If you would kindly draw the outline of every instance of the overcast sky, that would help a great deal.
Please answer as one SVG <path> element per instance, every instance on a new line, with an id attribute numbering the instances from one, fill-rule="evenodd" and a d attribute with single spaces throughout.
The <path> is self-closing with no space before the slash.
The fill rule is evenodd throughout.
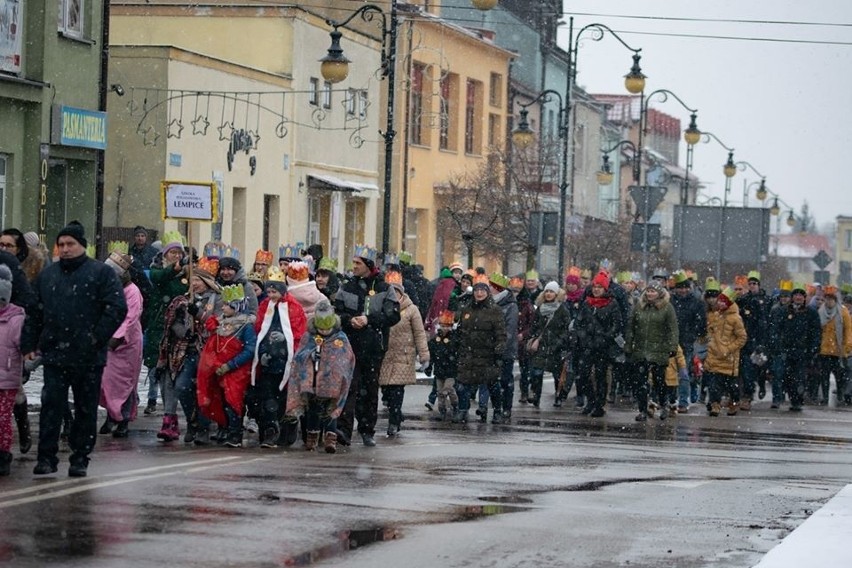
<path id="1" fill-rule="evenodd" d="M 574 31 L 594 22 L 608 25 L 633 47 L 642 48 L 642 68 L 647 77 L 646 94 L 661 87 L 672 91 L 698 111 L 699 129 L 713 132 L 727 145 L 735 148 L 735 161 L 747 161 L 766 177 L 767 186 L 798 213 L 806 199 L 819 227 L 832 223 L 837 215 L 852 215 L 852 52 L 852 0 L 704 0 L 564 0 L 566 15 L 574 15 Z M 582 40 L 577 58 L 578 84 L 592 93 L 624 93 L 623 76 L 630 67 L 630 52 L 609 34 L 602 41 Z M 705 195 L 722 197 L 725 188 L 722 167 L 728 153 L 713 140 L 695 145 L 694 171 L 706 186 Z M 750 184 L 761 179 L 750 169 L 733 177 L 729 203 L 743 204 L 743 180 Z M 685 128 L 689 115 L 674 99 L 659 103 L 655 96 L 650 106 L 680 118 Z M 568 48 L 568 29 L 564 25 L 559 38 L 561 47 Z M 753 186 L 748 199 L 751 206 L 757 205 Z"/>

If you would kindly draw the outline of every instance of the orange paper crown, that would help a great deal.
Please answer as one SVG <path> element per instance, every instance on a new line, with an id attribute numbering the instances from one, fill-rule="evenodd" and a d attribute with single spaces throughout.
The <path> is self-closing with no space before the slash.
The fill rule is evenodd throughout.
<path id="1" fill-rule="evenodd" d="M 391 270 L 391 271 L 386 272 L 384 279 L 387 284 L 394 285 L 392 284 L 402 285 L 403 283 L 402 275 L 400 272 Z"/>
<path id="2" fill-rule="evenodd" d="M 453 326 L 455 319 L 455 315 L 453 311 L 447 310 L 443 310 L 439 315 L 438 321 L 439 325 L 446 326 Z"/>
<path id="3" fill-rule="evenodd" d="M 218 259 L 213 259 L 206 257 L 202 257 L 198 260 L 197 267 L 203 270 L 214 276 L 218 273 L 219 264 Z"/>
<path id="4" fill-rule="evenodd" d="M 520 289 L 524 287 L 524 280 L 519 277 L 515 276 L 517 277 L 512 277 L 509 281 L 509 288 L 512 289 Z"/>
<path id="5" fill-rule="evenodd" d="M 267 265 L 271 264 L 273 259 L 273 255 L 271 251 L 267 251 L 261 249 L 256 252 L 255 261 L 257 263 L 262 263 Z"/>
<path id="6" fill-rule="evenodd" d="M 478 274 L 475 276 L 473 281 L 474 285 L 479 284 L 491 285 L 488 276 L 483 274 Z"/>
<path id="7" fill-rule="evenodd" d="M 824 288 L 824 295 L 826 296 L 831 295 L 835 297 L 836 299 L 838 296 L 838 290 L 837 286 L 829 285 Z"/>
<path id="8" fill-rule="evenodd" d="M 581 270 L 579 267 L 575 266 L 571 266 L 568 270 L 567 276 L 575 276 L 580 277 L 581 275 Z"/>
<path id="9" fill-rule="evenodd" d="M 309 267 L 304 261 L 295 261 L 288 264 L 287 275 L 288 278 L 294 281 L 305 281 L 309 279 Z"/>
<path id="10" fill-rule="evenodd" d="M 743 275 L 736 275 L 734 279 L 734 282 L 735 286 L 741 287 L 745 288 L 748 284 L 748 280 L 747 276 Z"/>

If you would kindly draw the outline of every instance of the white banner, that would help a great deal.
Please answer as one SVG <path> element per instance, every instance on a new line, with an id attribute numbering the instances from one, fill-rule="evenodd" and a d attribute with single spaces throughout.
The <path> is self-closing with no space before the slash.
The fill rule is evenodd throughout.
<path id="1" fill-rule="evenodd" d="M 218 218 L 218 203 L 216 187 L 215 183 L 171 181 L 163 181 L 161 185 L 162 203 L 162 214 L 164 219 L 173 219 L 216 222 Z"/>

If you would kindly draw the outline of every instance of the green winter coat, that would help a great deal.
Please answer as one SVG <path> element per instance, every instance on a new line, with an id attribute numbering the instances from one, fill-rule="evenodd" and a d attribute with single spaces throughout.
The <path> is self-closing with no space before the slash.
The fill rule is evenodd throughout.
<path id="1" fill-rule="evenodd" d="M 163 336 L 166 310 L 173 299 L 188 292 L 188 285 L 183 270 L 175 271 L 173 265 L 162 268 L 151 268 L 150 273 L 150 279 L 153 285 L 152 291 L 143 316 L 146 322 L 145 338 L 143 356 L 143 360 L 146 367 L 152 368 L 156 366 L 159 356 L 159 346 Z"/>
<path id="2" fill-rule="evenodd" d="M 647 361 L 664 366 L 668 364 L 670 354 L 677 351 L 679 334 L 676 313 L 670 302 L 668 291 L 663 291 L 662 295 L 654 302 L 649 301 L 644 292 L 631 313 L 626 331 L 625 353 L 630 356 L 633 361 Z"/>
<path id="3" fill-rule="evenodd" d="M 474 301 L 460 312 L 458 331 L 459 340 L 458 361 L 458 379 L 460 383 L 470 385 L 487 384 L 499 379 L 506 340 L 505 322 L 502 310 L 494 304 L 493 299 L 489 297 L 481 302 Z"/>

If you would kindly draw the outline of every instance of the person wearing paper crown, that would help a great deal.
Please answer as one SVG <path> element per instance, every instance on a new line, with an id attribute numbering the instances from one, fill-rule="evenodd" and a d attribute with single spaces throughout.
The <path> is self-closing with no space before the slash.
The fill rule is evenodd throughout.
<path id="1" fill-rule="evenodd" d="M 356 357 L 356 365 L 346 405 L 339 421 L 339 428 L 345 437 L 343 444 L 351 440 L 355 418 L 358 422 L 357 430 L 365 446 L 375 446 L 375 426 L 378 416 L 379 373 L 388 345 L 390 328 L 400 321 L 399 299 L 394 289 L 381 279 L 377 265 L 377 250 L 363 245 L 356 245 L 352 258 L 352 278 L 343 285 L 336 295 L 334 304 L 335 312 L 340 316 L 342 328 L 349 338 Z"/>
<path id="2" fill-rule="evenodd" d="M 350 386 L 356 362 L 348 337 L 341 329 L 341 322 L 327 299 L 323 299 L 313 308 L 314 315 L 308 323 L 308 328 L 299 344 L 292 367 L 292 375 L 288 384 L 286 415 L 295 421 L 301 417 L 306 429 L 305 450 L 312 451 L 317 448 L 320 435 L 324 430 L 323 445 L 326 453 L 336 453 L 338 441 L 344 442 L 339 436 L 337 421 L 344 409 L 350 393 Z"/>
<path id="3" fill-rule="evenodd" d="M 715 296 L 709 304 L 706 333 L 699 341 L 706 346 L 707 353 L 704 362 L 703 378 L 708 390 L 709 415 L 715 417 L 721 413 L 721 400 L 723 395 L 729 396 L 728 415 L 736 415 L 739 408 L 740 393 L 738 379 L 741 349 L 745 346 L 747 338 L 745 328 L 736 303 L 736 294 L 730 286 L 723 291 L 715 292 Z M 711 293 L 709 285 L 705 294 Z"/>
<path id="4" fill-rule="evenodd" d="M 852 353 L 852 319 L 847 308 L 839 302 L 839 292 L 837 286 L 825 286 L 824 293 L 825 302 L 817 309 L 822 329 L 820 349 L 817 361 L 817 375 L 811 383 L 809 390 L 810 399 L 826 406 L 829 400 L 830 374 L 835 376 L 838 405 L 842 401 L 849 404 L 851 398 L 847 388 L 847 380 L 848 370 L 846 366 L 847 357 Z M 820 388 L 822 392 L 822 399 L 818 398 Z"/>
<path id="5" fill-rule="evenodd" d="M 310 279 L 310 273 L 308 265 L 302 261 L 294 261 L 289 263 L 288 269 L 286 273 L 287 288 L 290 296 L 298 302 L 303 309 L 307 318 L 313 317 L 313 310 L 316 305 L 324 296 L 317 286 L 316 282 Z"/>
<path id="6" fill-rule="evenodd" d="M 327 257 L 323 257 L 318 264 L 315 276 L 315 280 L 317 288 L 326 298 L 333 302 L 336 294 L 340 286 L 340 280 L 337 271 L 337 259 Z"/>
<path id="7" fill-rule="evenodd" d="M 143 351 L 144 365 L 147 369 L 147 378 L 149 385 L 145 415 L 150 415 L 156 410 L 160 377 L 156 370 L 160 343 L 164 330 L 164 321 L 166 309 L 173 299 L 186 293 L 188 289 L 185 266 L 182 262 L 184 255 L 183 237 L 178 231 L 170 231 L 163 234 L 165 245 L 162 252 L 162 266 L 152 266 L 149 271 L 152 288 L 149 300 L 144 308 L 143 316 L 145 336 Z"/>
<path id="8" fill-rule="evenodd" d="M 258 274 L 265 277 L 269 268 L 272 264 L 273 255 L 272 252 L 260 249 L 256 253 L 254 263 L 252 269 L 252 273 Z"/>
<path id="9" fill-rule="evenodd" d="M 437 323 L 440 313 L 450 308 L 450 303 L 453 296 L 459 296 L 464 292 L 460 289 L 461 269 L 460 263 L 453 263 L 452 267 L 459 266 L 458 279 L 455 275 L 453 270 L 449 267 L 443 267 L 440 272 L 438 282 L 432 295 L 432 299 L 424 321 L 424 325 L 427 332 L 430 336 L 434 335 L 437 327 Z"/>
<path id="10" fill-rule="evenodd" d="M 109 340 L 125 318 L 127 307 L 121 283 L 113 270 L 101 262 L 87 257 L 85 250 L 87 243 L 83 226 L 75 220 L 60 231 L 55 239 L 61 259 L 43 270 L 33 283 L 35 306 L 30 310 L 21 343 L 21 352 L 27 354 L 25 359 L 34 360 L 39 350 L 43 361 L 44 383 L 42 390 L 37 463 L 33 471 L 37 476 L 57 472 L 60 430 L 64 412 L 68 404 L 68 388 L 72 389 L 74 396 L 74 414 L 69 440 L 71 451 L 69 477 L 86 477 L 90 454 L 94 448 L 97 432 L 97 413 L 101 378 L 106 359 Z"/>
<path id="11" fill-rule="evenodd" d="M 281 271 L 276 265 L 268 269 L 267 298 L 259 305 L 258 318 L 254 325 L 257 337 L 252 365 L 251 382 L 254 388 L 249 401 L 250 414 L 258 419 L 260 428 L 261 447 L 271 448 L 280 445 L 293 445 L 298 433 L 298 422 L 286 419 L 284 414 L 287 404 L 287 383 L 291 375 L 294 354 L 307 327 L 307 317 L 302 305 L 293 297 Z M 298 263 L 290 263 L 291 270 Z"/>
<path id="12" fill-rule="evenodd" d="M 124 438 L 128 436 L 128 423 L 136 419 L 138 403 L 137 383 L 142 364 L 143 335 L 140 321 L 143 308 L 143 298 L 138 288 L 131 280 L 130 272 L 132 261 L 130 255 L 112 252 L 104 262 L 115 271 L 122 283 L 127 310 L 125 318 L 108 343 L 109 349 L 100 388 L 100 403 L 107 411 L 107 418 L 99 433 L 104 434 L 112 433 L 113 437 Z"/>
<path id="13" fill-rule="evenodd" d="M 438 414 L 437 420 L 442 421 L 446 420 L 448 409 L 451 421 L 455 423 L 466 420 L 467 416 L 459 411 L 459 399 L 455 386 L 458 369 L 458 333 L 455 329 L 455 313 L 447 309 L 439 317 L 437 334 L 428 341 L 429 356 L 429 362 L 424 371 L 427 376 L 434 376 Z"/>
<path id="14" fill-rule="evenodd" d="M 278 263 L 279 268 L 286 274 L 290 262 L 301 260 L 302 255 L 301 244 L 297 243 L 298 244 L 283 244 L 279 246 Z"/>
<path id="15" fill-rule="evenodd" d="M 763 369 L 755 364 L 752 360 L 752 355 L 756 353 L 761 354 L 767 352 L 767 333 L 769 325 L 769 312 L 771 305 L 770 299 L 760 285 L 760 272 L 753 270 L 746 275 L 746 293 L 738 297 L 737 301 L 746 331 L 748 341 L 741 351 L 740 372 L 741 393 L 740 410 L 750 411 L 756 384 L 759 384 L 759 398 L 762 399 L 766 393 Z"/>
<path id="16" fill-rule="evenodd" d="M 209 444 L 210 432 L 210 420 L 198 412 L 197 397 L 197 371 L 200 354 L 210 333 L 205 324 L 213 315 L 215 300 L 221 291 L 212 273 L 208 271 L 210 264 L 208 259 L 202 258 L 193 272 L 190 282 L 190 291 L 173 299 L 166 310 L 163 339 L 160 343 L 157 367 L 162 378 L 164 415 L 161 428 L 157 435 L 158 439 L 169 442 L 179 439 L 180 431 L 177 408 L 179 402 L 186 420 L 186 432 L 183 442 L 204 445 Z"/>
<path id="17" fill-rule="evenodd" d="M 790 399 L 790 410 L 795 412 L 802 411 L 808 368 L 819 353 L 821 337 L 820 319 L 817 311 L 806 304 L 806 285 L 802 283 L 793 283 L 790 303 L 779 312 L 778 325 L 771 328 L 770 342 L 778 351 L 778 356 L 783 367 L 783 388 Z"/>
<path id="18" fill-rule="evenodd" d="M 686 361 L 691 362 L 693 358 L 695 341 L 706 333 L 706 310 L 703 302 L 693 293 L 691 280 L 683 270 L 679 270 L 674 273 L 675 286 L 671 296 L 671 303 L 677 316 L 678 330 L 678 342 Z M 688 413 L 691 396 L 692 377 L 682 374 L 676 374 L 680 380 L 677 386 L 677 413 Z"/>
<path id="19" fill-rule="evenodd" d="M 237 283 L 223 287 L 220 297 L 223 303 L 221 316 L 217 314 L 209 318 L 204 325 L 211 334 L 205 344 L 200 357 L 197 378 L 198 403 L 201 413 L 218 424 L 221 432 L 226 432 L 226 439 L 218 438 L 230 447 L 241 447 L 243 438 L 242 419 L 245 403 L 245 395 L 251 379 L 252 361 L 255 353 L 256 337 L 253 324 L 255 318 L 247 312 L 247 301 L 244 287 Z"/>
<path id="20" fill-rule="evenodd" d="M 258 309 L 258 301 L 253 288 L 248 280 L 246 273 L 239 260 L 239 251 L 229 246 L 224 253 L 230 256 L 219 257 L 218 272 L 216 276 L 218 284 L 223 287 L 234 285 L 241 285 L 244 290 L 246 302 L 246 313 L 252 316 L 256 316 Z M 217 313 L 221 313 L 221 309 L 225 303 L 219 301 L 216 306 Z"/>
<path id="21" fill-rule="evenodd" d="M 420 366 L 427 366 L 430 360 L 427 338 L 419 312 L 405 290 L 400 272 L 388 271 L 385 276 L 385 282 L 393 287 L 399 299 L 400 321 L 390 328 L 388 347 L 380 370 L 379 383 L 388 406 L 389 414 L 387 434 L 391 438 L 399 432 L 404 418 L 402 410 L 405 386 L 416 384 L 415 365 L 415 358 L 419 358 Z"/>

